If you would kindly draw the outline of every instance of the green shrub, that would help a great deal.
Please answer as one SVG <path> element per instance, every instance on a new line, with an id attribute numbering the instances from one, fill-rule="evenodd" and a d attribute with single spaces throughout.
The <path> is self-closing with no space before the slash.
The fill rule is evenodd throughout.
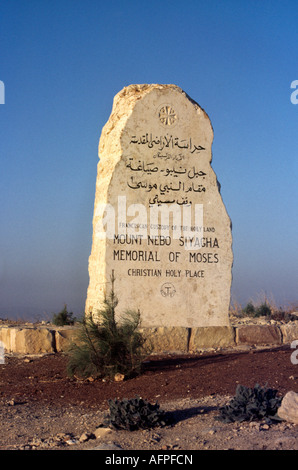
<path id="1" fill-rule="evenodd" d="M 255 309 L 254 305 L 250 302 L 245 306 L 247 307 L 244 307 L 242 311 L 243 315 L 251 317 L 255 316 Z"/>
<path id="2" fill-rule="evenodd" d="M 270 316 L 272 312 L 270 307 L 266 302 L 262 303 L 259 307 L 255 307 L 252 303 L 253 302 L 249 302 L 246 306 L 246 307 L 243 308 L 242 313 L 245 316 L 251 317 Z"/>
<path id="3" fill-rule="evenodd" d="M 150 404 L 147 400 L 137 397 L 133 399 L 115 400 L 108 400 L 110 413 L 109 418 L 109 425 L 117 429 L 123 429 L 131 431 L 139 429 L 146 429 L 158 426 L 165 426 L 166 422 L 166 413 L 161 410 L 158 403 Z"/>
<path id="4" fill-rule="evenodd" d="M 57 326 L 73 325 L 75 321 L 75 318 L 73 318 L 73 313 L 67 311 L 67 305 L 64 305 L 64 308 L 57 314 L 55 314 L 54 313 L 52 322 Z"/>
<path id="5" fill-rule="evenodd" d="M 270 316 L 271 314 L 271 309 L 268 305 L 267 303 L 263 303 L 256 309 L 255 313 L 255 317 L 266 316 Z"/>
<path id="6" fill-rule="evenodd" d="M 240 422 L 245 421 L 259 420 L 265 418 L 278 420 L 277 411 L 282 399 L 277 397 L 277 391 L 273 389 L 262 388 L 258 384 L 253 388 L 249 388 L 241 385 L 237 385 L 235 397 L 231 400 L 229 404 L 221 408 L 220 409 L 220 414 L 217 419 L 226 423 L 238 421 Z"/>
<path id="7" fill-rule="evenodd" d="M 90 318 L 85 318 L 81 323 L 78 333 L 77 341 L 72 344 L 68 352 L 68 360 L 67 371 L 70 376 L 91 377 L 113 377 L 118 373 L 122 374 L 127 377 L 140 373 L 142 364 L 145 358 L 152 352 L 150 346 L 147 341 L 138 330 L 140 323 L 140 312 L 128 311 L 127 310 L 117 323 L 115 319 L 115 310 L 118 303 L 118 300 L 114 292 L 114 279 L 112 276 L 112 286 L 110 295 L 104 300 L 104 304 L 102 310 L 98 314 L 100 322 L 96 323 Z"/>

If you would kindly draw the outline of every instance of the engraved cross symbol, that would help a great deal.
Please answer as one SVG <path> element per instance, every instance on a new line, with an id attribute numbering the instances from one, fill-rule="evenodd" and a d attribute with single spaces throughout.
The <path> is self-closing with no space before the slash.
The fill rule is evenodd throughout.
<path id="1" fill-rule="evenodd" d="M 159 118 L 162 124 L 166 126 L 170 126 L 173 125 L 177 118 L 177 116 L 174 110 L 171 106 L 167 105 L 161 108 L 159 114 Z"/>

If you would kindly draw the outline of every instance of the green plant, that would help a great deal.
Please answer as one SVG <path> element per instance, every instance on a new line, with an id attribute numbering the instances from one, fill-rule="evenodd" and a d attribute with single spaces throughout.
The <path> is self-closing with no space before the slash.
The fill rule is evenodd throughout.
<path id="1" fill-rule="evenodd" d="M 250 301 L 243 309 L 242 311 L 243 315 L 251 317 L 255 316 L 255 308 L 254 306 Z"/>
<path id="2" fill-rule="evenodd" d="M 262 304 L 257 307 L 254 306 L 252 302 L 250 302 L 243 308 L 242 313 L 244 316 L 253 317 L 267 316 L 267 317 L 271 316 L 272 311 L 271 307 L 266 303 L 268 302 L 263 302 Z"/>
<path id="3" fill-rule="evenodd" d="M 69 358 L 67 368 L 69 376 L 91 377 L 113 377 L 118 373 L 122 374 L 126 377 L 130 377 L 134 374 L 140 373 L 142 364 L 145 358 L 152 352 L 149 344 L 138 329 L 140 325 L 140 312 L 130 310 L 125 312 L 117 323 L 115 317 L 115 311 L 118 301 L 114 291 L 114 278 L 112 275 L 111 282 L 111 291 L 108 297 L 105 298 L 102 310 L 98 312 L 99 323 L 95 323 L 91 317 L 83 320 L 78 331 L 78 335 L 77 339 L 71 346 L 68 352 Z"/>
<path id="4" fill-rule="evenodd" d="M 255 317 L 266 316 L 270 316 L 271 314 L 271 309 L 267 303 L 265 303 L 267 302 L 263 303 L 258 307 L 257 308 L 255 312 Z"/>
<path id="5" fill-rule="evenodd" d="M 52 322 L 57 326 L 73 325 L 75 321 L 75 318 L 73 318 L 73 313 L 67 311 L 67 305 L 65 304 L 63 309 L 57 314 L 55 314 L 54 313 Z"/>
<path id="6" fill-rule="evenodd" d="M 152 404 L 147 401 L 139 397 L 133 399 L 115 400 L 108 400 L 110 413 L 109 420 L 109 425 L 117 429 L 123 429 L 131 431 L 139 429 L 146 429 L 158 426 L 166 426 L 166 413 L 161 410 L 158 403 Z"/>
<path id="7" fill-rule="evenodd" d="M 231 400 L 229 404 L 221 408 L 220 409 L 220 414 L 217 419 L 226 423 L 238 421 L 240 422 L 245 421 L 259 420 L 265 418 L 278 419 L 276 412 L 281 403 L 281 398 L 277 397 L 277 391 L 266 387 L 263 388 L 257 384 L 254 388 L 249 388 L 241 385 L 237 385 L 235 397 Z"/>

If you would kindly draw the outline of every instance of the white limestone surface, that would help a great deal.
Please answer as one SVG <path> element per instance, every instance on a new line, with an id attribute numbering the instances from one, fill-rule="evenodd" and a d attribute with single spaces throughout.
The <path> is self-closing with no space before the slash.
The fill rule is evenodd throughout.
<path id="1" fill-rule="evenodd" d="M 89 260 L 89 284 L 86 303 L 86 313 L 97 319 L 105 294 L 109 292 L 111 274 L 115 275 L 115 292 L 119 300 L 117 315 L 121 316 L 127 309 L 140 310 L 142 327 L 184 327 L 227 326 L 233 262 L 231 222 L 222 199 L 216 175 L 211 165 L 213 133 L 211 122 L 205 111 L 181 89 L 174 85 L 143 84 L 127 86 L 115 96 L 111 116 L 102 131 L 98 151 L 99 155 L 94 210 L 92 248 Z"/>

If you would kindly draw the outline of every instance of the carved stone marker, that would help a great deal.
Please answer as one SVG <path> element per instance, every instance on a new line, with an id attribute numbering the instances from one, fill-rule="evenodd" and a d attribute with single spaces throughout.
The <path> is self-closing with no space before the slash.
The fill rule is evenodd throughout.
<path id="1" fill-rule="evenodd" d="M 121 314 L 128 309 L 140 310 L 143 327 L 184 327 L 229 326 L 228 310 L 230 301 L 231 273 L 233 259 L 232 248 L 231 223 L 221 197 L 216 176 L 211 166 L 213 133 L 210 121 L 203 109 L 176 85 L 129 85 L 115 96 L 111 116 L 103 129 L 99 144 L 99 158 L 94 210 L 92 251 L 89 260 L 89 271 L 90 281 L 87 294 L 86 313 L 96 319 L 105 295 L 109 291 L 111 274 L 115 275 L 115 292 L 119 300 L 117 313 Z"/>

